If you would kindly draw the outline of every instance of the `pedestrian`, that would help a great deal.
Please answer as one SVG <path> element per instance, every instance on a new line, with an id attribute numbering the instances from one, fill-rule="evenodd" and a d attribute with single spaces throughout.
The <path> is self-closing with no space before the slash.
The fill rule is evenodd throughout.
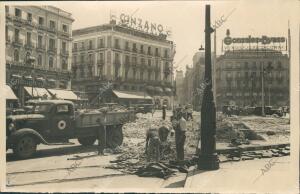
<path id="1" fill-rule="evenodd" d="M 162 110 L 162 119 L 165 120 L 166 116 L 166 105 L 163 105 Z"/>
<path id="2" fill-rule="evenodd" d="M 227 108 L 227 116 L 230 117 L 231 117 L 231 109 L 229 105 Z"/>
<path id="3" fill-rule="evenodd" d="M 192 107 L 190 104 L 187 108 L 187 121 L 191 119 L 192 121 L 193 119 L 193 115 L 192 117 L 193 111 Z"/>
<path id="4" fill-rule="evenodd" d="M 175 132 L 175 140 L 176 144 L 177 160 L 178 162 L 182 162 L 184 159 L 184 145 L 186 137 L 185 133 L 187 128 L 186 123 L 185 117 L 184 119 L 182 112 L 181 114 L 180 112 L 179 117 L 178 124 L 176 125 Z"/>
<path id="5" fill-rule="evenodd" d="M 147 161 L 150 162 L 159 162 L 160 158 L 160 141 L 159 136 L 158 129 L 154 127 L 152 127 L 148 129 L 146 135 L 146 141 L 145 152 L 147 157 Z"/>

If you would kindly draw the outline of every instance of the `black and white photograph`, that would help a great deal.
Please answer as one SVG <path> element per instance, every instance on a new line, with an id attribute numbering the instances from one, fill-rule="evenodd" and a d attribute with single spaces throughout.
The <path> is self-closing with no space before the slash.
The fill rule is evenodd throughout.
<path id="1" fill-rule="evenodd" d="M 300 1 L 267 0 L 257 1 L 244 0 L 228 1 L 31 1 L 2 2 L 0 15 L 1 35 L 1 104 L 3 108 L 1 120 L 1 159 L 3 178 L 1 191 L 14 192 L 153 192 L 240 193 L 299 193 L 299 83 Z"/>

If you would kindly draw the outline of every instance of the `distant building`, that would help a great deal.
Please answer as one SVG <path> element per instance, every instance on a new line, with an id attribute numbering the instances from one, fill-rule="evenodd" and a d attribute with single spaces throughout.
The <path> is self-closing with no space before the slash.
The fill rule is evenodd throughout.
<path id="1" fill-rule="evenodd" d="M 201 107 L 202 98 L 205 85 L 204 82 L 204 74 L 205 66 L 204 53 L 205 52 L 201 51 L 200 52 L 196 52 L 193 57 L 193 63 L 192 67 L 186 66 L 186 71 L 184 77 L 182 71 L 177 71 L 176 80 L 176 85 L 177 91 L 176 89 L 177 99 L 177 104 L 185 105 L 189 104 L 193 105 L 194 110 L 199 111 L 200 111 Z"/>
<path id="2" fill-rule="evenodd" d="M 176 71 L 176 77 L 175 81 L 176 85 L 176 105 L 182 104 L 186 103 L 184 101 L 184 95 L 183 90 L 184 92 L 184 87 L 183 83 L 184 79 L 183 71 L 181 69 L 180 71 Z"/>
<path id="3" fill-rule="evenodd" d="M 231 104 L 239 106 L 261 106 L 262 96 L 262 66 L 265 70 L 264 79 L 264 102 L 266 106 L 285 106 L 289 105 L 289 57 L 285 54 L 279 51 L 269 50 L 260 51 L 252 50 L 253 51 L 245 50 L 237 50 L 233 51 L 227 51 L 217 59 L 216 75 L 217 99 L 219 109 L 225 105 Z"/>
<path id="4" fill-rule="evenodd" d="M 196 52 L 193 58 L 193 70 L 194 74 L 193 81 L 194 79 L 193 86 L 193 106 L 195 110 L 200 111 L 201 109 L 203 94 L 205 86 L 204 76 L 205 68 L 205 55 L 204 51 Z"/>
<path id="5" fill-rule="evenodd" d="M 174 93 L 173 82 L 173 59 L 175 52 L 175 46 L 172 41 L 167 40 L 165 35 L 155 35 L 117 24 L 113 20 L 108 24 L 75 30 L 73 32 L 73 53 L 72 68 L 73 74 L 72 89 L 86 93 L 89 100 L 94 103 L 99 103 L 106 100 L 100 97 L 104 86 L 108 82 L 112 83 L 112 89 L 119 92 L 140 93 L 150 94 L 159 108 L 162 104 L 166 104 L 171 107 Z"/>
<path id="6" fill-rule="evenodd" d="M 6 83 L 12 88 L 22 104 L 26 101 L 26 96 L 33 97 L 41 96 L 44 94 L 38 94 L 34 95 L 32 92 L 28 91 L 28 87 L 71 89 L 71 45 L 72 37 L 71 32 L 73 19 L 71 14 L 53 6 L 5 6 L 5 12 L 6 18 L 5 29 L 6 47 L 5 51 L 6 63 Z"/>

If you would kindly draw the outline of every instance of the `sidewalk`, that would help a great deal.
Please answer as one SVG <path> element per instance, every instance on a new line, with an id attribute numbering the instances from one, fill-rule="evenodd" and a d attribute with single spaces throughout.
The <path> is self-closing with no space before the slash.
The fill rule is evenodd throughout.
<path id="1" fill-rule="evenodd" d="M 284 157 L 280 157 L 267 159 L 255 159 L 257 160 L 224 163 L 220 163 L 220 169 L 213 171 L 204 171 L 195 169 L 191 169 L 187 176 L 184 188 L 196 192 L 219 192 L 243 193 L 247 192 L 256 193 L 263 192 L 290 193 L 294 193 L 298 185 L 295 185 L 295 181 L 291 175 L 295 169 L 291 168 L 289 155 Z"/>

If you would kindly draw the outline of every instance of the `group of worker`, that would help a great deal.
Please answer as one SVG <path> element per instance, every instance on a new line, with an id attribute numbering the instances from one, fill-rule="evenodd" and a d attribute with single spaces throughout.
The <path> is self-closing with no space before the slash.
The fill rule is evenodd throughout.
<path id="1" fill-rule="evenodd" d="M 186 136 L 187 126 L 187 122 L 185 118 L 185 112 L 182 111 L 182 109 L 177 109 L 173 111 L 173 115 L 171 117 L 172 127 L 167 127 L 167 126 L 164 121 L 162 126 L 158 128 L 152 127 L 149 128 L 147 132 L 146 137 L 146 147 L 145 149 L 147 157 L 147 161 L 152 162 L 159 162 L 163 153 L 164 145 L 166 145 L 166 143 L 168 139 L 170 133 L 172 137 L 175 131 L 175 140 L 176 148 L 177 162 L 180 162 L 179 163 L 184 161 L 184 147 Z M 166 116 L 163 109 L 163 120 L 164 120 Z"/>

